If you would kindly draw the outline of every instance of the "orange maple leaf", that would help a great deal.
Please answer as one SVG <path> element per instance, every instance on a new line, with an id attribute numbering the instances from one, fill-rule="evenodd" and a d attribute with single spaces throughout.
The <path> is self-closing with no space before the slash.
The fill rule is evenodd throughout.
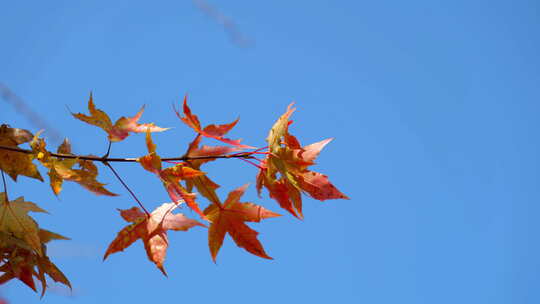
<path id="1" fill-rule="evenodd" d="M 80 113 L 75 114 L 71 113 L 74 117 L 87 123 L 102 128 L 108 135 L 108 139 L 112 142 L 116 142 L 121 141 L 129 136 L 129 132 L 141 133 L 146 131 L 153 132 L 161 132 L 169 129 L 156 126 L 152 123 L 140 124 L 138 122 L 144 110 L 144 105 L 134 117 L 122 117 L 117 120 L 113 126 L 112 122 L 108 115 L 103 111 L 96 108 L 93 102 L 93 97 L 91 92 L 88 104 L 88 109 L 90 113 L 90 116 Z"/>
<path id="2" fill-rule="evenodd" d="M 291 122 L 290 117 L 295 110 L 290 104 L 285 112 L 276 122 L 271 129 L 267 138 L 269 146 L 269 153 L 261 164 L 261 168 L 257 176 L 256 188 L 260 195 L 263 186 L 269 191 L 270 197 L 276 200 L 282 208 L 298 218 L 303 218 L 301 192 L 306 193 L 313 198 L 322 201 L 330 199 L 350 199 L 340 191 L 329 181 L 328 176 L 306 169 L 313 164 L 320 151 L 333 139 L 326 139 L 310 145 L 302 147 L 297 139 L 287 131 Z"/>
<path id="3" fill-rule="evenodd" d="M 182 231 L 186 231 L 195 226 L 201 226 L 206 227 L 205 225 L 195 220 L 187 218 L 182 214 L 173 214 L 172 210 L 176 208 L 176 203 L 164 203 L 153 211 L 149 217 L 137 207 L 125 210 L 119 210 L 122 217 L 128 222 L 132 223 L 121 230 L 109 246 L 104 256 L 104 261 L 110 254 L 122 251 L 140 238 L 143 242 L 149 260 L 156 264 L 165 276 L 166 274 L 163 266 L 168 246 L 167 230 Z"/>
<path id="4" fill-rule="evenodd" d="M 208 240 L 210 252 L 214 263 L 221 247 L 226 233 L 230 234 L 236 245 L 257 256 L 268 259 L 273 259 L 266 254 L 262 245 L 257 238 L 258 232 L 246 225 L 245 222 L 259 222 L 263 219 L 281 216 L 260 206 L 252 203 L 243 203 L 239 201 L 248 186 L 247 184 L 230 192 L 224 204 L 213 204 L 206 208 L 204 212 L 211 223 L 208 232 Z"/>
<path id="5" fill-rule="evenodd" d="M 237 119 L 231 123 L 227 124 L 219 125 L 212 124 L 202 128 L 199 120 L 197 116 L 193 114 L 187 104 L 187 96 L 185 96 L 183 103 L 183 112 L 184 116 L 181 115 L 178 110 L 175 109 L 176 114 L 180 120 L 193 129 L 202 136 L 216 139 L 225 143 L 245 149 L 255 148 L 250 146 L 241 144 L 241 139 L 235 140 L 230 139 L 222 137 L 227 133 L 236 125 L 239 119 Z"/>

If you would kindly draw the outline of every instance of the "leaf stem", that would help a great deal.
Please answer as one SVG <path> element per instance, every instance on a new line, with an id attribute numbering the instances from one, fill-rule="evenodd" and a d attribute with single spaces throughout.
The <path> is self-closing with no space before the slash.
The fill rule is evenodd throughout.
<path id="1" fill-rule="evenodd" d="M 249 164 L 253 165 L 253 166 L 257 167 L 257 168 L 262 170 L 263 169 L 262 166 L 259 165 L 253 162 L 246 158 L 240 158 L 240 160 L 241 160 L 248 163 Z"/>
<path id="2" fill-rule="evenodd" d="M 150 215 L 150 214 L 134 193 L 127 185 L 116 171 L 108 162 L 103 160 L 102 163 L 106 166 L 112 171 L 115 176 L 126 189 L 136 201 L 146 214 L 149 219 Z"/>
<path id="3" fill-rule="evenodd" d="M 101 158 L 105 158 L 109 157 L 110 152 L 112 144 L 112 143 L 109 139 L 108 144 L 108 148 L 106 154 Z"/>

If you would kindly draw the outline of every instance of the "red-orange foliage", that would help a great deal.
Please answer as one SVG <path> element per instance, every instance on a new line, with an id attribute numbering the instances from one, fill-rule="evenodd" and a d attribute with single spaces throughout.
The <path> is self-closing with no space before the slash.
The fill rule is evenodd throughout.
<path id="1" fill-rule="evenodd" d="M 138 133 L 145 132 L 148 154 L 134 159 L 124 159 L 77 155 L 73 154 L 67 139 L 59 146 L 56 153 L 49 151 L 39 132 L 34 135 L 29 131 L 0 125 L 0 167 L 3 179 L 5 171 L 14 181 L 21 175 L 44 181 L 35 164 L 35 160 L 48 170 L 49 182 L 55 195 L 59 195 L 64 181 L 71 181 L 98 195 L 117 195 L 104 188 L 104 184 L 97 181 L 99 173 L 95 162 L 100 162 L 110 169 L 139 205 L 126 210 L 120 210 L 120 216 L 130 224 L 119 231 L 104 255 L 104 260 L 111 254 L 122 251 L 139 239 L 143 242 L 148 258 L 166 275 L 163 264 L 169 243 L 167 231 L 186 231 L 195 226 L 208 227 L 208 241 L 211 257 L 215 261 L 227 232 L 238 246 L 259 257 L 271 259 L 257 238 L 258 232 L 248 226 L 246 222 L 257 222 L 280 215 L 252 202 L 239 202 L 248 185 L 232 190 L 223 203 L 215 191 L 219 186 L 200 168 L 208 162 L 220 159 L 237 158 L 250 163 L 259 168 L 256 180 L 256 187 L 260 196 L 263 187 L 267 189 L 270 197 L 276 200 L 279 206 L 298 218 L 302 218 L 302 194 L 306 194 L 317 200 L 349 199 L 329 181 L 327 176 L 308 169 L 322 150 L 332 139 L 328 139 L 306 146 L 301 146 L 297 138 L 289 133 L 290 117 L 295 110 L 291 105 L 272 127 L 267 138 L 268 147 L 258 149 L 241 143 L 239 139 L 230 139 L 224 137 L 239 121 L 221 125 L 212 124 L 202 127 L 198 117 L 192 113 L 185 98 L 182 107 L 182 113 L 175 111 L 180 120 L 196 132 L 196 137 L 188 146 L 186 153 L 182 157 L 164 159 L 158 155 L 150 133 L 168 130 L 150 123 L 138 124 L 143 108 L 133 117 L 122 117 L 113 124 L 106 113 L 96 108 L 91 94 L 88 103 L 89 114 L 72 114 L 76 118 L 106 131 L 110 143 L 124 140 L 132 132 Z M 45 274 L 55 281 L 70 287 L 68 279 L 50 260 L 46 253 L 46 243 L 54 239 L 68 239 L 60 235 L 41 228 L 28 212 L 46 212 L 35 204 L 19 198 L 10 202 L 4 180 L 4 192 L 0 193 L 0 285 L 16 277 L 35 291 L 34 277 L 41 282 L 43 296 L 47 286 Z M 139 162 L 142 167 L 159 178 L 172 201 L 161 205 L 149 213 L 110 165 L 113 161 Z M 206 224 L 172 211 L 184 203 L 199 215 Z M 203 137 L 215 139 L 230 146 L 199 146 Z M 200 209 L 202 203 L 195 190 L 209 202 L 206 208 Z M 23 149 L 18 146 L 29 142 L 31 149 Z M 164 168 L 164 161 L 175 163 Z M 259 160 L 256 155 L 264 155 L 265 159 Z"/>

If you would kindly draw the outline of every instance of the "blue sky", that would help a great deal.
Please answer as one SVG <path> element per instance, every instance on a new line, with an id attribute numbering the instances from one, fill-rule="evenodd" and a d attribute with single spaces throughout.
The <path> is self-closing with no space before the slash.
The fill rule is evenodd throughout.
<path id="1" fill-rule="evenodd" d="M 96 303 L 164 301 L 192 302 L 285 303 L 300 301 L 308 303 L 540 303 L 540 250 L 538 239 L 540 209 L 538 119 L 540 111 L 539 4 L 533 1 L 210 1 L 222 14 L 234 19 L 239 30 L 254 43 L 248 48 L 233 43 L 223 28 L 189 1 L 42 1 L 22 2 L 12 1 L 0 4 L 0 80 L 72 142 L 76 153 L 102 155 L 106 149 L 104 132 L 71 118 L 69 111 L 85 111 L 89 91 L 93 91 L 96 104 L 115 118 L 133 114 L 146 103 L 143 121 L 174 128 L 154 137 L 162 156 L 182 155 L 193 135 L 175 116 L 171 106 L 188 93 L 192 109 L 204 123 L 222 123 L 241 118 L 231 136 L 262 147 L 269 128 L 292 100 L 298 107 L 291 130 L 305 145 L 329 137 L 336 137 L 320 156 L 315 170 L 326 174 L 351 200 L 325 201 L 305 200 L 305 221 L 299 221 L 288 215 L 253 225 L 273 261 L 264 260 L 244 252 L 227 239 L 215 265 L 210 258 L 204 229 L 173 233 L 165 267 L 170 275 L 167 280 L 147 259 L 140 242 L 102 262 L 105 249 L 125 223 L 115 210 L 135 205 L 126 192 L 103 167 L 101 177 L 120 198 L 96 197 L 74 184 L 67 184 L 58 200 L 44 183 L 22 178 L 18 184 L 8 183 L 11 198 L 22 195 L 52 213 L 38 216 L 41 226 L 73 238 L 49 245 L 51 258 L 73 282 L 73 293 L 55 284 L 42 300 L 19 281 L 0 286 L 0 293 L 12 303 Z M 247 182 L 253 182 L 244 198 L 281 213 L 276 203 L 265 195 L 259 200 L 253 187 L 255 169 L 235 159 L 214 163 L 206 170 L 222 187 L 220 195 Z M 169 200 L 156 179 L 137 166 L 119 164 L 115 166 L 149 209 Z M 145 153 L 144 136 L 133 136 L 113 147 L 113 156 L 137 157 Z M 37 128 L 5 102 L 0 102 L 0 122 L 37 132 Z"/>

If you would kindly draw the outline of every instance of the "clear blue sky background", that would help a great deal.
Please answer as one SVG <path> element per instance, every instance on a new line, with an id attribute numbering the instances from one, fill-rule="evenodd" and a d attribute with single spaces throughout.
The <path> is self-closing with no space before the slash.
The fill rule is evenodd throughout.
<path id="1" fill-rule="evenodd" d="M 147 259 L 140 242 L 102 263 L 103 252 L 124 224 L 115 208 L 129 208 L 135 204 L 104 167 L 100 178 L 122 197 L 112 198 L 97 197 L 74 184 L 67 184 L 58 200 L 45 184 L 23 178 L 9 185 L 11 197 L 21 195 L 50 211 L 51 215 L 36 215 L 42 226 L 71 237 L 73 241 L 57 241 L 48 248 L 53 259 L 72 281 L 74 292 L 54 284 L 43 300 L 17 280 L 0 287 L 0 293 L 12 303 L 196 303 L 391 303 L 540 303 L 540 267 L 539 107 L 540 88 L 539 5 L 537 1 L 210 1 L 225 15 L 233 18 L 241 32 L 255 42 L 246 49 L 232 43 L 223 28 L 188 1 L 6 1 L 0 4 L 0 79 L 73 142 L 77 153 L 102 155 L 106 148 L 104 132 L 73 119 L 67 110 L 85 111 L 89 91 L 93 90 L 96 104 L 114 118 L 135 113 L 143 103 L 147 105 L 143 120 L 175 129 L 154 136 L 162 156 L 181 155 L 193 134 L 173 114 L 170 106 L 188 92 L 192 109 L 206 123 L 228 122 L 240 115 L 241 120 L 231 137 L 243 137 L 249 145 L 263 146 L 269 128 L 292 100 L 298 103 L 291 131 L 307 144 L 329 137 L 336 138 L 321 154 L 316 170 L 328 174 L 335 185 L 352 198 L 348 201 L 305 201 L 305 221 L 299 221 L 288 215 L 254 225 L 268 253 L 276 259 L 271 262 L 248 254 L 227 239 L 215 265 L 209 256 L 205 229 L 173 233 L 165 267 L 170 274 L 167 280 Z M 257 198 L 253 185 L 255 169 L 237 160 L 216 162 L 206 170 L 222 185 L 221 195 L 247 182 L 253 182 L 245 197 L 278 212 L 278 205 L 267 197 Z M 135 165 L 116 164 L 117 169 L 150 209 L 169 200 L 158 180 Z M 144 136 L 139 135 L 113 146 L 113 156 L 139 156 L 144 154 Z M 6 103 L 0 102 L 0 121 L 18 127 L 38 130 Z"/>

